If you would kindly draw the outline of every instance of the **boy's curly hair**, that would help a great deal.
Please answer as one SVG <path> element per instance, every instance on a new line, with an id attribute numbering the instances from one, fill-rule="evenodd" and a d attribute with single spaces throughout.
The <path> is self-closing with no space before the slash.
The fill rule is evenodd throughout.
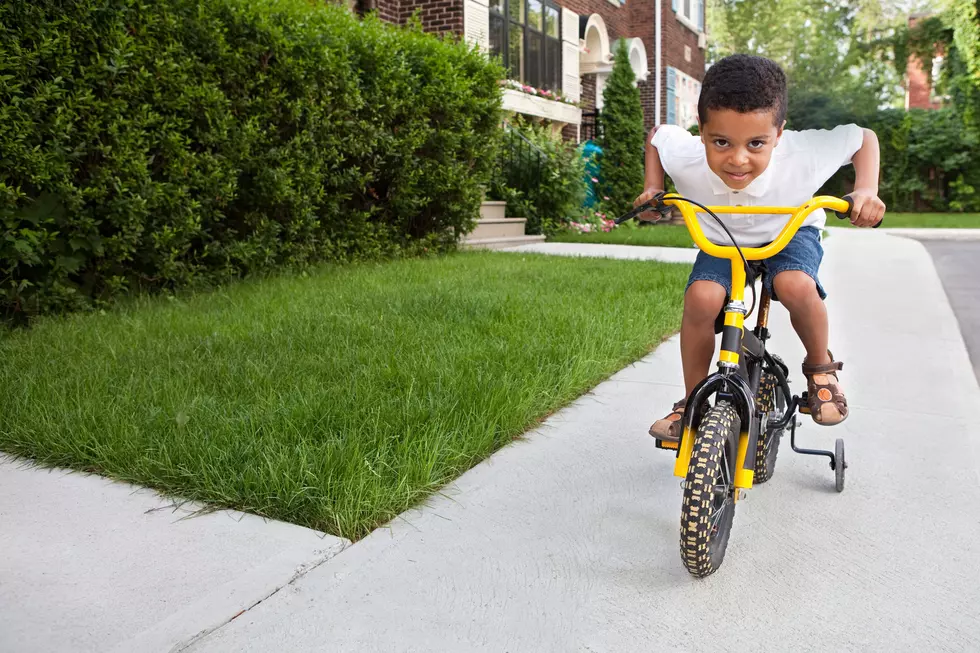
<path id="1" fill-rule="evenodd" d="M 786 115 L 788 99 L 787 85 L 785 73 L 777 63 L 766 58 L 750 55 L 736 54 L 725 57 L 710 67 L 705 74 L 698 103 L 698 115 L 703 126 L 707 121 L 707 110 L 712 109 L 730 109 L 742 113 L 772 110 L 776 126 L 782 125 Z"/>

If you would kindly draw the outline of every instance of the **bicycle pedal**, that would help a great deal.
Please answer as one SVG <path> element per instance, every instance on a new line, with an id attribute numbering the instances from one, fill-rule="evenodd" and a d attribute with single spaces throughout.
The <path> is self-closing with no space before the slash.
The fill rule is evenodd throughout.
<path id="1" fill-rule="evenodd" d="M 794 397 L 799 411 L 800 413 L 809 415 L 811 412 L 809 407 L 808 398 L 808 394 L 805 390 L 800 397 Z"/>

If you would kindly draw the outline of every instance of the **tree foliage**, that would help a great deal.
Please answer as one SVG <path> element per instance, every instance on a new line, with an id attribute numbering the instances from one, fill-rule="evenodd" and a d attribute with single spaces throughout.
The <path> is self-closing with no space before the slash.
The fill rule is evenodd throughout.
<path id="1" fill-rule="evenodd" d="M 604 106 L 600 117 L 603 127 L 599 141 L 602 151 L 600 157 L 600 185 L 604 198 L 602 207 L 607 213 L 618 215 L 627 212 L 632 206 L 632 201 L 643 191 L 644 175 L 644 148 L 645 138 L 643 112 L 640 93 L 636 85 L 625 42 L 621 40 L 616 48 L 613 69 L 604 91 Z"/>

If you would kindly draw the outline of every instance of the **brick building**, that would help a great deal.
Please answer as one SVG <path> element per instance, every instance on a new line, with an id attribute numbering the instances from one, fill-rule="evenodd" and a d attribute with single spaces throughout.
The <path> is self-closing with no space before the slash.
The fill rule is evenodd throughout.
<path id="1" fill-rule="evenodd" d="M 501 56 L 513 80 L 536 89 L 558 92 L 581 107 L 511 88 L 504 90 L 504 109 L 549 120 L 568 137 L 578 139 L 583 115 L 602 108 L 602 91 L 612 68 L 613 53 L 618 40 L 625 40 L 643 103 L 646 127 L 664 123 L 690 126 L 696 121 L 696 104 L 705 68 L 705 0 L 351 0 L 353 8 L 361 13 L 375 11 L 384 20 L 402 25 L 419 9 L 425 30 L 458 34 L 489 52 Z"/>
<path id="2" fill-rule="evenodd" d="M 923 69 L 921 61 L 916 57 L 910 56 L 908 60 L 905 81 L 905 109 L 937 109 L 943 107 L 943 98 L 939 97 L 935 92 L 934 84 L 930 83 L 930 75 Z M 943 59 L 941 46 L 938 46 L 932 61 L 931 79 L 936 80 L 942 65 Z M 909 29 L 914 28 L 919 21 L 930 16 L 930 14 L 912 14 L 909 19 Z"/>

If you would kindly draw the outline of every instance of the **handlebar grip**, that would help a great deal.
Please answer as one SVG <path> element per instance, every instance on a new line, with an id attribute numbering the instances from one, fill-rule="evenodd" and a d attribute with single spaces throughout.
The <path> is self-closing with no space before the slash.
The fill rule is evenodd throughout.
<path id="1" fill-rule="evenodd" d="M 849 217 L 852 209 L 853 209 L 853 201 L 851 197 L 846 195 L 840 199 L 842 199 L 846 201 L 848 205 L 847 211 L 843 213 L 841 212 L 835 211 L 835 213 L 839 219 L 845 219 Z M 873 225 L 874 230 L 878 228 L 883 224 L 884 218 L 882 218 L 877 224 Z"/>

